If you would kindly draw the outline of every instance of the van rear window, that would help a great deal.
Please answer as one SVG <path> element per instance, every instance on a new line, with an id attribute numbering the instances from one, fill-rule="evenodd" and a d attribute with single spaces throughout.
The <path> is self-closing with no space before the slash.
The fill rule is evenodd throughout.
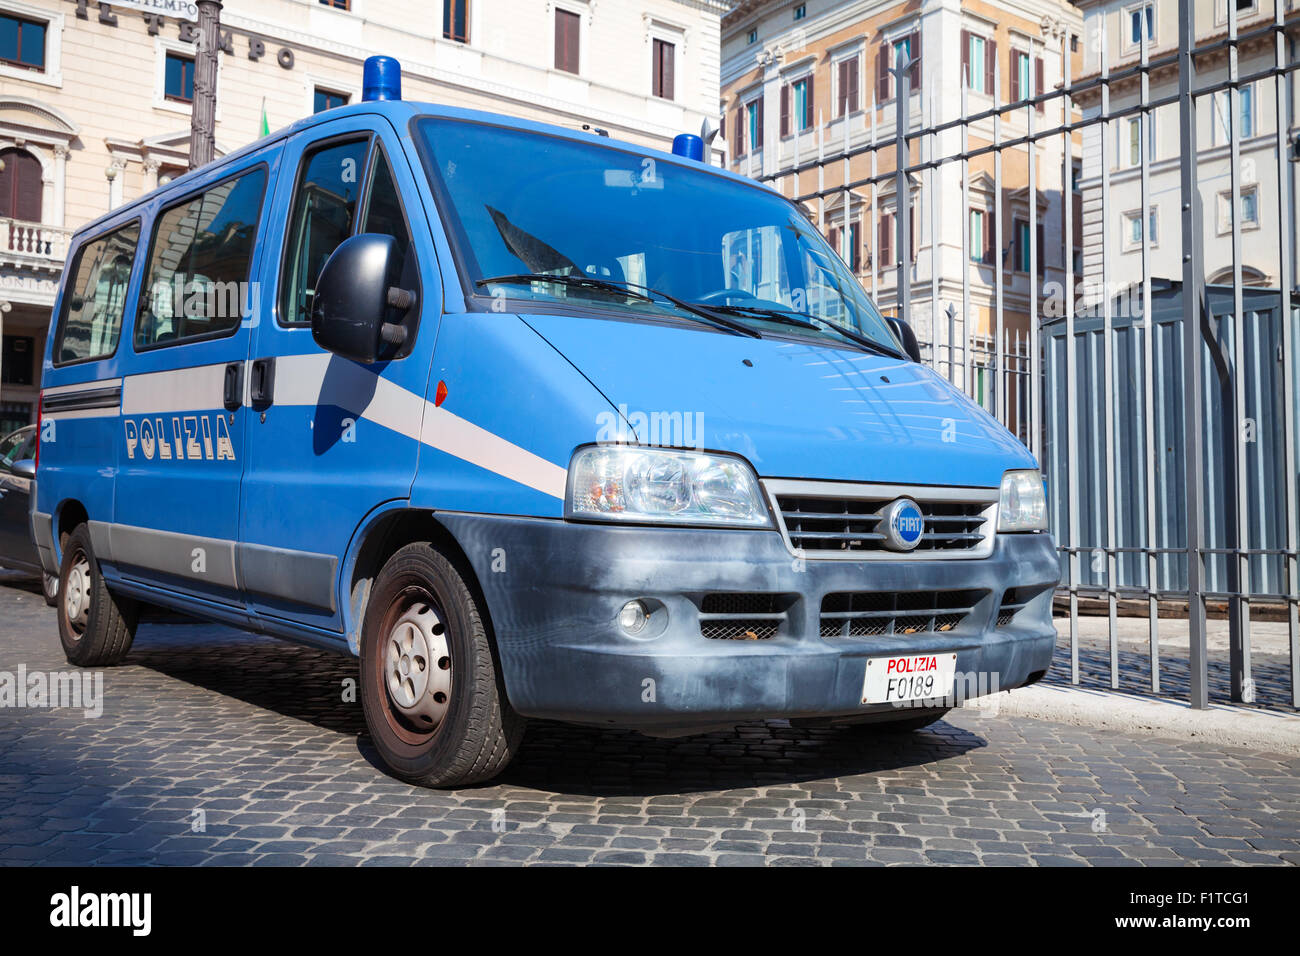
<path id="1" fill-rule="evenodd" d="M 234 332 L 251 306 L 250 270 L 267 175 L 265 167 L 259 167 L 214 186 L 162 212 L 156 222 L 134 335 L 136 350 L 167 346 L 195 339 L 214 337 Z"/>
<path id="2" fill-rule="evenodd" d="M 55 366 L 102 358 L 114 354 L 119 340 L 129 283 L 140 232 L 140 224 L 138 220 L 85 243 L 78 251 L 65 288 L 63 310 L 53 358 Z"/>

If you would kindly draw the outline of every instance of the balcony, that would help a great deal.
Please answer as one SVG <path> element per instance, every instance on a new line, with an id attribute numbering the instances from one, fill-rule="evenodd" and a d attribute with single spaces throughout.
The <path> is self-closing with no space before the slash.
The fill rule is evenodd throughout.
<path id="1" fill-rule="evenodd" d="M 73 230 L 62 227 L 28 222 L 7 218 L 0 218 L 0 264 L 11 267 L 28 268 L 46 272 L 57 272 L 62 269 Z"/>

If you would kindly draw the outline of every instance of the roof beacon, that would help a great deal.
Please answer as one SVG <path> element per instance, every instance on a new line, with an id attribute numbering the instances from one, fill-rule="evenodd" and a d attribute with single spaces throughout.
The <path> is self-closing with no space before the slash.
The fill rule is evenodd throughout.
<path id="1" fill-rule="evenodd" d="M 704 142 L 702 138 L 694 134 L 684 133 L 676 136 L 673 141 L 672 148 L 673 154 L 681 156 L 700 162 L 704 162 Z"/>
<path id="2" fill-rule="evenodd" d="M 363 101 L 378 101 L 401 100 L 401 69 L 399 61 L 392 57 L 375 55 L 364 60 L 363 73 Z"/>

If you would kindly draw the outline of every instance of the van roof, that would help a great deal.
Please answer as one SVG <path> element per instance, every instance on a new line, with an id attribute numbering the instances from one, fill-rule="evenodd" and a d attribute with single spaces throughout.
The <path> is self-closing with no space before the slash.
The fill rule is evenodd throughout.
<path id="1" fill-rule="evenodd" d="M 399 134 L 404 134 L 407 123 L 416 116 L 467 120 L 541 133 L 599 145 L 664 161 L 680 163 L 689 161 L 677 155 L 625 141 L 606 138 L 580 130 L 484 111 L 453 107 L 424 102 L 404 101 L 367 101 L 335 108 L 303 118 L 246 145 L 114 209 L 78 228 L 73 235 L 74 245 L 82 235 L 134 217 L 146 206 L 163 196 L 188 192 L 206 182 L 220 179 L 229 167 L 253 154 L 302 131 L 349 116 L 376 115 L 387 117 Z M 699 164 L 699 168 L 750 186 L 756 185 L 754 180 L 708 164 Z"/>

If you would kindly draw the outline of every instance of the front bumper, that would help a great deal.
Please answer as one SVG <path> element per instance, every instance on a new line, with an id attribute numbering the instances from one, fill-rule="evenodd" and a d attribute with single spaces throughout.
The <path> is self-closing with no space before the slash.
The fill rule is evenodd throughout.
<path id="1" fill-rule="evenodd" d="M 1036 680 L 1050 667 L 1056 637 L 1051 618 L 1052 590 L 1060 574 L 1054 544 L 1049 534 L 1000 534 L 987 558 L 896 562 L 795 559 L 775 531 L 622 527 L 539 519 L 443 514 L 439 517 L 469 556 L 490 613 L 507 693 L 513 707 L 526 716 L 637 728 L 667 734 L 761 718 L 865 718 L 909 714 L 895 705 L 861 704 L 866 658 L 897 653 L 956 652 L 959 682 L 971 687 L 1005 690 Z M 833 592 L 923 592 L 957 589 L 985 591 L 962 622 L 948 631 L 856 637 L 821 637 L 822 598 Z M 702 636 L 700 610 L 704 594 L 781 594 L 789 604 L 778 634 L 763 640 L 718 640 Z M 643 633 L 629 637 L 618 624 L 619 610 L 631 599 L 645 599 L 656 609 Z M 1042 589 L 1007 622 L 997 624 L 1005 591 Z"/>

